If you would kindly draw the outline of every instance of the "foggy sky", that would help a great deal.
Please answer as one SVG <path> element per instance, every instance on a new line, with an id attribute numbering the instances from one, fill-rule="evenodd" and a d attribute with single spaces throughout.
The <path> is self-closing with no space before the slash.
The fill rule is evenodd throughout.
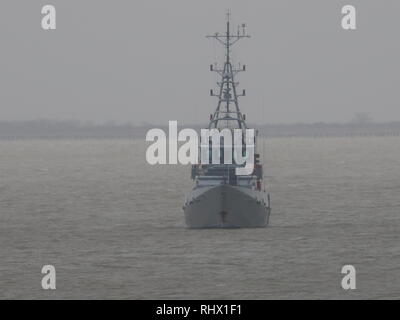
<path id="1" fill-rule="evenodd" d="M 254 123 L 329 122 L 349 121 L 358 112 L 367 112 L 376 121 L 400 120 L 399 92 L 400 58 L 398 32 L 400 28 L 400 2 L 396 0 L 379 1 L 375 0 L 261 0 L 257 1 L 183 0 L 80 0 L 1 0 L 0 5 L 0 120 L 65 119 L 100 122 L 113 121 L 118 122 L 165 124 L 169 119 L 187 123 L 207 123 L 209 113 L 213 112 L 217 101 L 209 95 L 209 89 L 215 88 L 216 74 L 209 71 L 209 64 L 222 59 L 222 47 L 214 40 L 206 39 L 204 35 L 224 31 L 226 9 L 231 7 L 233 24 L 247 23 L 247 31 L 253 38 L 240 41 L 234 48 L 234 61 L 247 64 L 247 72 L 239 74 L 240 90 L 245 87 L 247 95 L 239 102 L 249 121 Z M 346 31 L 341 28 L 341 6 L 351 4 L 357 8 L 357 31 Z M 53 31 L 41 30 L 41 7 L 47 4 L 55 5 L 57 12 L 57 29 Z"/>

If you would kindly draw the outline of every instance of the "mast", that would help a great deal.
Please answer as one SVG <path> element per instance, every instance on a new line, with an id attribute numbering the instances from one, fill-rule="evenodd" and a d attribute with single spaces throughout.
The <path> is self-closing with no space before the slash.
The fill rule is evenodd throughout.
<path id="1" fill-rule="evenodd" d="M 245 90 L 243 89 L 242 93 L 238 94 L 236 89 L 239 83 L 235 81 L 235 77 L 238 73 L 246 70 L 245 65 L 241 66 L 239 64 L 238 68 L 233 68 L 230 58 L 231 48 L 238 41 L 244 38 L 250 38 L 250 36 L 246 34 L 245 30 L 246 24 L 241 24 L 242 31 L 238 25 L 237 34 L 230 33 L 230 13 L 228 10 L 227 15 L 226 30 L 225 34 L 219 34 L 218 32 L 213 35 L 208 35 L 207 38 L 213 38 L 215 39 L 224 46 L 226 51 L 224 65 L 220 70 L 215 62 L 215 67 L 210 64 L 210 71 L 217 72 L 221 78 L 220 82 L 217 82 L 219 94 L 214 94 L 214 92 L 211 88 L 210 95 L 213 96 L 218 97 L 218 103 L 213 115 L 210 118 L 209 128 L 246 128 L 245 118 L 241 112 L 239 107 L 238 98 L 245 95 Z"/>

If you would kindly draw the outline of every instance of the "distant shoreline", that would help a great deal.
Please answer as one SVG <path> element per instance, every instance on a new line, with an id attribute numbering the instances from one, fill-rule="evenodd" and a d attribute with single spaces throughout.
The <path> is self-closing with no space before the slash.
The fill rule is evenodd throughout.
<path id="1" fill-rule="evenodd" d="M 168 132 L 167 125 L 162 126 L 149 124 L 143 125 L 92 124 L 88 124 L 75 121 L 60 121 L 36 120 L 35 121 L 13 122 L 0 121 L 0 139 L 4 140 L 25 139 L 92 139 L 145 138 L 147 131 L 152 128 L 161 128 Z M 285 124 L 250 125 L 248 126 L 259 130 L 261 136 L 266 137 L 334 137 L 369 136 L 400 136 L 400 121 L 396 122 L 378 123 L 373 122 L 369 123 L 335 123 Z M 177 129 L 188 128 L 192 128 L 199 131 L 204 126 L 196 125 L 187 125 L 183 124 Z"/>

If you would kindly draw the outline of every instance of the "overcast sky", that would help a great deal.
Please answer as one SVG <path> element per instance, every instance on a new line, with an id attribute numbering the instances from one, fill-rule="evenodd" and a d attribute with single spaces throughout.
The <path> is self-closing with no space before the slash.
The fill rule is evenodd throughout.
<path id="1" fill-rule="evenodd" d="M 324 0 L 253 0 L 247 1 L 195 0 L 67 0 L 1 0 L 0 5 L 0 120 L 69 119 L 98 122 L 114 121 L 118 123 L 148 123 L 165 124 L 169 119 L 187 123 L 206 123 L 216 104 L 216 98 L 209 97 L 209 89 L 215 88 L 216 74 L 209 72 L 209 64 L 223 58 L 221 45 L 205 38 L 206 34 L 224 30 L 226 9 L 231 7 L 233 24 L 247 23 L 247 31 L 253 38 L 238 43 L 234 49 L 234 61 L 247 64 L 247 72 L 239 75 L 240 89 L 245 87 L 247 96 L 241 99 L 241 108 L 250 122 L 282 123 L 323 121 L 330 122 L 350 121 L 357 112 L 367 112 L 376 121 L 400 120 L 400 40 L 400 0 Z M 46 4 L 54 4 L 57 11 L 57 29 L 53 31 L 41 30 L 41 7 Z M 357 8 L 357 31 L 346 31 L 341 28 L 341 6 L 351 4 Z"/>

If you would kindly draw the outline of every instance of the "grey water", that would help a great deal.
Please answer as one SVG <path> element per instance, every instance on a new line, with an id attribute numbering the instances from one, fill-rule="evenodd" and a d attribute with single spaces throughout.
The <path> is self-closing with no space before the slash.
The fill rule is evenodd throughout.
<path id="1" fill-rule="evenodd" d="M 11 299 L 286 299 L 400 299 L 400 137 L 266 138 L 264 164 L 267 187 L 273 201 L 270 227 L 258 229 L 193 230 L 185 229 L 182 208 L 185 194 L 192 186 L 189 167 L 179 165 L 149 166 L 145 160 L 146 143 L 142 140 L 30 140 L 0 141 L 0 298 Z M 356 290 L 345 291 L 341 287 L 341 267 L 350 263 L 357 269 Z M 42 290 L 41 285 L 41 267 L 48 264 L 56 267 L 56 290 Z"/>

